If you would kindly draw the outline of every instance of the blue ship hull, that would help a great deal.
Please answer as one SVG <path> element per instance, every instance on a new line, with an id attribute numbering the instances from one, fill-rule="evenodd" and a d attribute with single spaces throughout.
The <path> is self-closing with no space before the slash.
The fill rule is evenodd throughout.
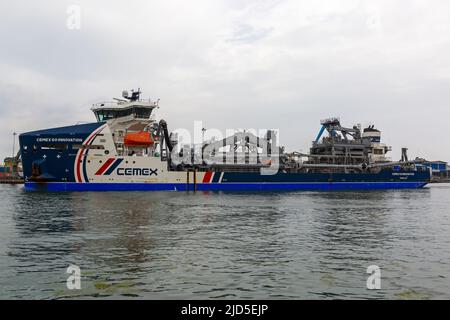
<path id="1" fill-rule="evenodd" d="M 201 191 L 276 191 L 317 190 L 329 191 L 340 190 L 374 190 L 397 189 L 416 189 L 424 187 L 427 183 L 425 182 L 414 181 L 412 182 L 313 182 L 309 183 L 305 182 L 291 183 L 213 183 L 205 184 L 201 183 L 196 185 L 196 190 Z M 56 191 L 184 191 L 193 190 L 195 186 L 182 183 L 163 183 L 165 184 L 157 183 L 70 183 L 58 182 L 48 183 L 26 182 L 24 187 L 29 190 Z"/>

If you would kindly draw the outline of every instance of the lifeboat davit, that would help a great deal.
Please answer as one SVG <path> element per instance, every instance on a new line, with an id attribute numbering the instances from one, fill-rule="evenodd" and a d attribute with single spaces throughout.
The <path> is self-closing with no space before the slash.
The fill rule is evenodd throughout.
<path id="1" fill-rule="evenodd" d="M 126 134 L 124 138 L 124 144 L 127 146 L 149 146 L 153 144 L 154 144 L 154 142 L 149 132 L 141 131 L 142 132 L 130 133 Z"/>

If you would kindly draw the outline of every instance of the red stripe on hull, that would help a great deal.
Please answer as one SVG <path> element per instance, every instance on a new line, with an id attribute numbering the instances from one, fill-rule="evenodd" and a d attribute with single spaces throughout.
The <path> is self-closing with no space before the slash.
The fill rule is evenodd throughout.
<path id="1" fill-rule="evenodd" d="M 77 182 L 81 182 L 80 166 L 80 161 L 78 157 L 77 158 L 77 167 L 76 172 L 77 178 Z"/>
<path id="2" fill-rule="evenodd" d="M 210 183 L 211 178 L 212 176 L 212 172 L 206 172 L 205 174 L 202 182 L 205 183 Z"/>
<path id="3" fill-rule="evenodd" d="M 102 175 L 106 170 L 113 162 L 116 159 L 112 158 L 109 158 L 98 170 L 95 174 L 96 175 Z"/>
<path id="4" fill-rule="evenodd" d="M 76 169 L 77 182 L 82 182 L 81 175 L 80 167 L 81 159 L 84 154 L 86 150 L 87 149 L 82 149 L 76 159 L 77 162 Z M 88 138 L 87 141 L 84 142 L 83 145 L 88 145 L 96 136 L 99 132 L 103 130 L 105 126 L 103 125 L 94 131 L 91 137 Z"/>

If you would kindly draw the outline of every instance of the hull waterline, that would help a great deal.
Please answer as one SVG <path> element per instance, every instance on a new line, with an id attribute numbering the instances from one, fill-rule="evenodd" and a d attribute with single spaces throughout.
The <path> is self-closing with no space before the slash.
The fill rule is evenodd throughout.
<path id="1" fill-rule="evenodd" d="M 211 183 L 205 184 L 189 185 L 182 183 L 83 183 L 63 183 L 59 182 L 47 183 L 25 182 L 25 190 L 60 191 L 188 191 L 192 190 L 203 191 L 288 191 L 315 190 L 327 191 L 350 190 L 378 190 L 401 189 L 419 189 L 426 186 L 427 182 L 338 182 L 282 183 Z"/>

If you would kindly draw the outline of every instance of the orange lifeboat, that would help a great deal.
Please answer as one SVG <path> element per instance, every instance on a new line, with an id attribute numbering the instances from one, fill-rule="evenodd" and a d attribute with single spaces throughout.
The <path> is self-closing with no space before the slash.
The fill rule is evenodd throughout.
<path id="1" fill-rule="evenodd" d="M 142 132 L 133 133 L 129 133 L 125 135 L 124 140 L 124 144 L 127 146 L 149 146 L 153 144 L 154 142 L 149 132 L 141 131 Z"/>

